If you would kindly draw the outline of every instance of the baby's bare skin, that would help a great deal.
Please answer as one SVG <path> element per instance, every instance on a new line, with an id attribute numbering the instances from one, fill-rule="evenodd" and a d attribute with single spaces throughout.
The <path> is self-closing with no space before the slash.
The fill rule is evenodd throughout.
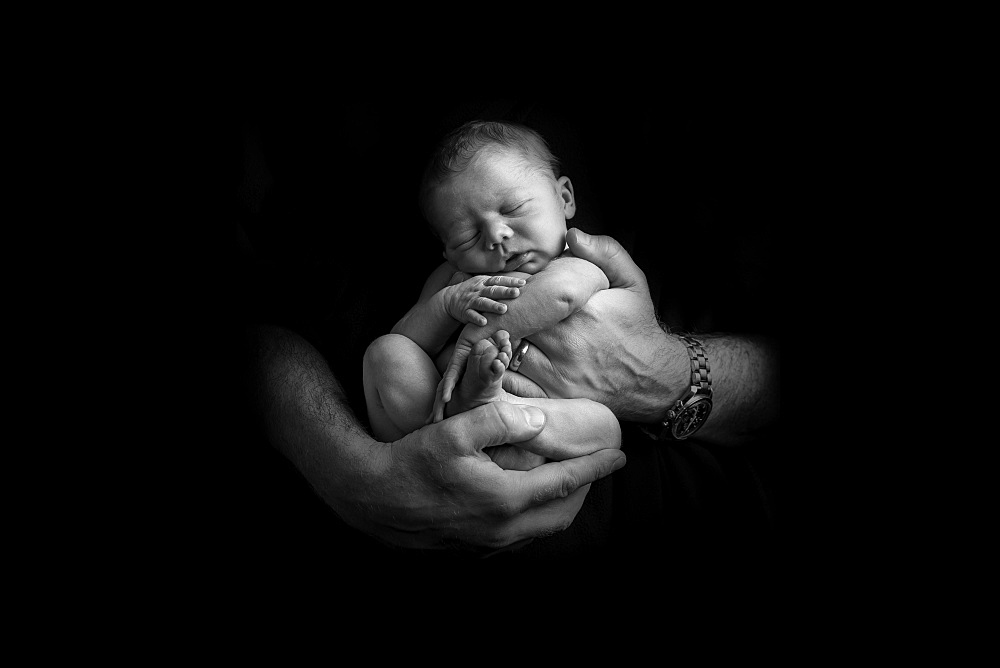
<path id="1" fill-rule="evenodd" d="M 494 338 L 496 343 L 489 339 L 481 340 L 474 346 L 466 364 L 466 368 L 452 401 L 447 407 L 446 414 L 450 415 L 470 410 L 491 401 L 506 400 L 506 393 L 502 388 L 502 378 L 511 358 L 511 345 L 506 331 L 501 330 Z"/>
<path id="2" fill-rule="evenodd" d="M 501 330 L 491 339 L 484 339 L 476 343 L 467 361 L 465 370 L 452 399 L 446 407 L 446 414 L 450 415 L 467 411 L 492 401 L 510 401 L 511 396 L 502 388 L 502 379 L 511 359 L 512 349 L 507 331 Z M 545 458 L 517 447 L 508 445 L 487 448 L 485 452 L 501 467 L 508 470 L 529 470 L 545 462 Z"/>

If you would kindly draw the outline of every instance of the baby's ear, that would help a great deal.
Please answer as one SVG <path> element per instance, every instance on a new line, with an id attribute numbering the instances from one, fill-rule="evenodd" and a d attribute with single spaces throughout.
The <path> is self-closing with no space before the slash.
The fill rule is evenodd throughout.
<path id="1" fill-rule="evenodd" d="M 575 197 L 571 180 L 568 176 L 563 176 L 558 179 L 557 183 L 559 187 L 559 194 L 563 202 L 563 208 L 566 219 L 570 219 L 575 215 L 576 209 Z"/>

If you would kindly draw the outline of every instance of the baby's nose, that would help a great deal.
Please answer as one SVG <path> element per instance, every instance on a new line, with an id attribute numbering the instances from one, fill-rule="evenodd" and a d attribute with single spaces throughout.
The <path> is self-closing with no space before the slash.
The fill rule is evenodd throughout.
<path id="1" fill-rule="evenodd" d="M 512 237 L 513 231 L 505 222 L 501 221 L 488 222 L 485 238 L 489 249 L 492 250 Z"/>

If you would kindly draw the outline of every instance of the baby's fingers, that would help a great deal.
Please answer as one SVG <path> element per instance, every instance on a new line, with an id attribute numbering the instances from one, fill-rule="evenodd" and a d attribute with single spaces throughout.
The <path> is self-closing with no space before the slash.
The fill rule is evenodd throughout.
<path id="1" fill-rule="evenodd" d="M 517 287 L 524 286 L 526 283 L 525 279 L 507 276 L 498 275 L 500 276 L 492 276 L 485 280 L 483 284 L 486 286 L 500 286 Z"/>
<path id="2" fill-rule="evenodd" d="M 471 308 L 480 312 L 505 313 L 508 307 L 504 304 L 485 297 L 479 297 L 472 301 Z"/>
<path id="3" fill-rule="evenodd" d="M 495 299 L 510 299 L 517 298 L 520 294 L 518 287 L 487 286 L 482 289 L 480 293 L 480 297 Z"/>
<path id="4" fill-rule="evenodd" d="M 487 325 L 487 319 L 478 312 L 470 308 L 465 311 L 465 322 L 480 326 L 483 326 Z"/>

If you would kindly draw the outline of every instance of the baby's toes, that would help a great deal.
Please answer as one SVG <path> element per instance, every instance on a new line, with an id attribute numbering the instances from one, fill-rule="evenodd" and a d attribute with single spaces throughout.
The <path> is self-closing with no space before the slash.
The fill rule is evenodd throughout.
<path id="1" fill-rule="evenodd" d="M 487 380 L 491 384 L 498 382 L 502 377 L 506 369 L 506 364 L 498 358 L 492 361 L 489 370 L 489 375 L 483 379 Z"/>
<path id="2" fill-rule="evenodd" d="M 497 357 L 497 348 L 488 340 L 484 339 L 476 343 L 473 348 L 468 363 L 468 370 L 475 372 L 480 379 L 487 382 L 492 381 L 495 374 L 491 368 Z"/>

